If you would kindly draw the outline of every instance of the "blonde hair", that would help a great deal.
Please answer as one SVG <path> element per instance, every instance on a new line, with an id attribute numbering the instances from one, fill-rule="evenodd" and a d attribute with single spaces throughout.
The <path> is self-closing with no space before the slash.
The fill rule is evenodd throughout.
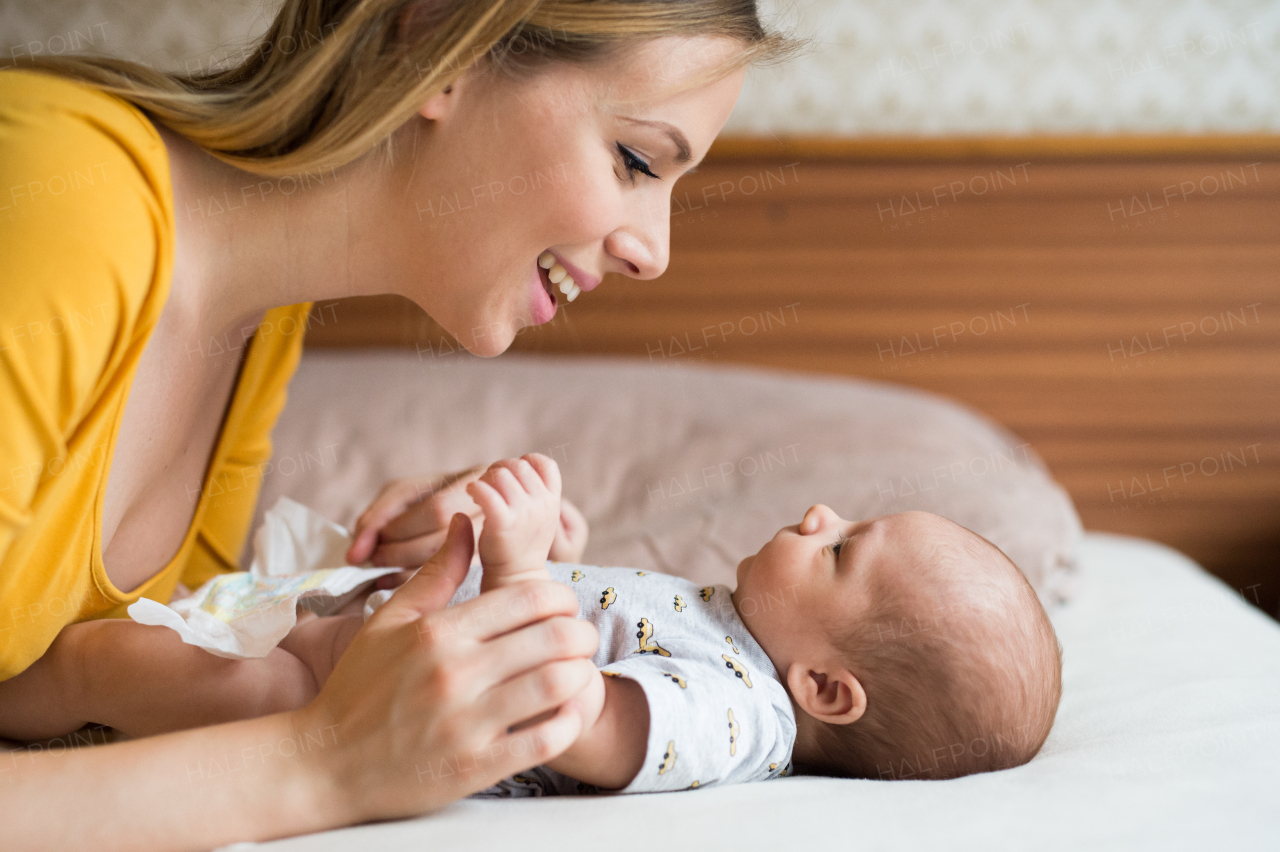
<path id="1" fill-rule="evenodd" d="M 25 58 L 20 66 L 77 79 L 131 102 L 156 120 L 226 162 L 254 174 L 277 176 L 343 166 L 382 144 L 432 96 L 444 90 L 478 62 L 509 73 L 528 72 L 551 60 L 587 63 L 607 57 L 616 47 L 665 36 L 718 36 L 738 40 L 743 49 L 707 76 L 713 78 L 743 66 L 788 58 L 803 46 L 799 40 L 763 29 L 754 0 L 285 0 L 270 29 L 235 67 L 191 74 L 167 73 L 125 60 L 97 56 Z"/>

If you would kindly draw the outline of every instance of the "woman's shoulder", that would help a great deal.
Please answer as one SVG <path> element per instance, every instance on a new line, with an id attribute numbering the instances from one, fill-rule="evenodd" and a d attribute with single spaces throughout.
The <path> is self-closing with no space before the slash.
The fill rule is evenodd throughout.
<path id="1" fill-rule="evenodd" d="M 119 367 L 135 341 L 149 332 L 167 297 L 172 265 L 174 221 L 167 152 L 156 128 L 134 106 L 86 85 L 39 72 L 0 70 L 0 256 L 5 260 L 0 266 L 0 354 L 28 378 L 29 387 L 45 389 L 70 403 L 69 415 L 82 405 L 105 373 Z"/>
<path id="2" fill-rule="evenodd" d="M 20 69 L 0 70 L 0 109 L 8 116 L 22 116 L 33 130 L 41 127 L 74 130 L 73 123 L 82 122 L 85 130 L 92 130 L 140 149 L 143 154 L 162 143 L 156 128 L 137 107 L 90 84 L 44 72 Z"/>
<path id="3" fill-rule="evenodd" d="M 0 71 L 0 178 L 0 225 L 77 207 L 119 205 L 136 195 L 152 203 L 156 212 L 172 223 L 172 196 L 167 148 L 154 124 L 134 105 L 87 84 L 49 74 L 22 70 Z"/>

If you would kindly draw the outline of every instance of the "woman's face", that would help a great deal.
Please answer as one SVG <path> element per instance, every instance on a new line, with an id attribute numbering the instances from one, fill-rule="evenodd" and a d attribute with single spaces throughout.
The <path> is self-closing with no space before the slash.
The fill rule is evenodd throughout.
<path id="1" fill-rule="evenodd" d="M 584 299 L 609 271 L 645 280 L 658 277 L 668 264 L 670 197 L 675 180 L 699 162 L 729 116 L 741 88 L 745 68 L 704 86 L 673 93 L 673 88 L 730 57 L 739 46 L 728 38 L 666 38 L 652 40 L 591 67 L 558 62 L 520 82 L 503 75 L 469 75 L 425 105 L 410 130 L 407 193 L 398 196 L 404 207 L 390 258 L 383 257 L 396 290 L 414 300 L 471 352 L 485 357 L 502 353 L 523 328 L 549 321 L 568 300 L 537 261 L 549 251 L 574 279 Z"/>

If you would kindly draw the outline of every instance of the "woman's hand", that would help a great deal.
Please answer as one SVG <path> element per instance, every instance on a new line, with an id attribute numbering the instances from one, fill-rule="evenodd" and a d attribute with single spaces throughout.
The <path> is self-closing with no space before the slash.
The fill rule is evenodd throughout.
<path id="1" fill-rule="evenodd" d="M 487 465 L 479 465 L 444 476 L 402 478 L 388 482 L 356 521 L 353 542 L 347 553 L 348 564 L 358 565 L 369 559 L 374 565 L 416 568 L 432 557 L 441 547 L 451 518 L 458 513 L 469 515 L 477 537 L 484 519 L 481 510 L 467 492 L 467 487 L 485 472 Z M 581 560 L 588 538 L 588 524 L 580 511 L 566 499 L 561 499 L 560 524 L 548 556 L 552 561 L 577 562 Z M 403 581 L 404 575 L 388 575 L 378 580 L 378 588 L 391 588 Z"/>
<path id="2" fill-rule="evenodd" d="M 401 478 L 387 482 L 356 522 L 353 542 L 347 553 L 348 564 L 358 565 L 367 560 L 378 566 L 398 566 L 415 569 L 434 555 L 442 545 L 452 517 L 458 513 L 467 514 L 476 528 L 482 516 L 480 509 L 467 493 L 467 486 L 483 474 L 487 466 L 478 465 L 462 471 L 442 476 Z"/>
<path id="3" fill-rule="evenodd" d="M 469 521 L 460 517 L 450 528 L 446 546 L 361 628 L 315 701 L 300 710 L 88 748 L 66 747 L 16 752 L 0 776 L 0 808 L 5 814 L 5 849 L 36 850 L 90 846 L 101 851 L 209 848 L 243 840 L 266 840 L 377 819 L 423 814 L 559 755 L 579 738 L 583 725 L 575 697 L 598 673 L 589 660 L 599 640 L 591 623 L 577 620 L 577 596 L 558 583 L 531 581 L 491 592 L 459 606 L 443 609 L 467 572 L 473 542 Z M 542 713 L 548 714 L 511 733 L 510 729 Z"/>
<path id="4" fill-rule="evenodd" d="M 335 746 L 316 756 L 352 807 L 347 822 L 421 814 L 480 790 L 509 775 L 553 759 L 576 741 L 584 726 L 574 698 L 598 673 L 589 659 L 599 639 L 592 624 L 577 619 L 577 597 L 564 586 L 550 581 L 530 581 L 490 592 L 458 606 L 443 608 L 467 574 L 474 544 L 471 523 L 464 514 L 451 521 L 444 548 L 371 617 L 338 662 L 316 701 L 296 714 L 300 730 L 333 730 Z M 550 717 L 511 734 L 509 729 L 548 710 Z"/>

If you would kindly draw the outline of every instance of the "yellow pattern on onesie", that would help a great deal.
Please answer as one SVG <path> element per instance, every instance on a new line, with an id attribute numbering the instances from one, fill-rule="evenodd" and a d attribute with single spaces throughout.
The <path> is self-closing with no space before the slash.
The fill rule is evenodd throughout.
<path id="1" fill-rule="evenodd" d="M 643 654 L 648 653 L 657 654 L 664 657 L 671 657 L 670 652 L 660 646 L 657 642 L 651 641 L 654 631 L 654 625 L 646 618 L 641 618 L 637 625 L 639 629 L 636 634 L 639 641 L 639 647 L 635 653 Z"/>
<path id="2" fill-rule="evenodd" d="M 674 740 L 668 742 L 666 753 L 663 756 L 663 760 L 658 769 L 658 774 L 661 775 L 665 774 L 673 768 L 675 764 L 677 755 L 674 744 Z"/>
<path id="3" fill-rule="evenodd" d="M 748 688 L 752 688 L 752 684 L 748 671 L 741 663 L 727 655 L 721 655 L 726 662 L 727 668 L 731 669 L 735 674 Z"/>

